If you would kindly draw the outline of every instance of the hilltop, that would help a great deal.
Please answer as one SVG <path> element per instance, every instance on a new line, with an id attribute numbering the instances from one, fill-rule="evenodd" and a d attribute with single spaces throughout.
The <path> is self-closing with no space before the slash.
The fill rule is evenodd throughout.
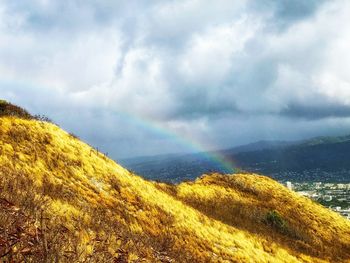
<path id="1" fill-rule="evenodd" d="M 250 174 L 224 175 L 218 174 L 204 175 L 195 181 L 174 185 L 149 181 L 134 174 L 80 140 L 51 123 L 20 115 L 1 114 L 0 122 L 0 261 L 25 262 L 180 262 L 350 262 L 350 222 L 333 212 L 313 202 L 290 191 L 278 183 L 266 177 Z"/>
<path id="2" fill-rule="evenodd" d="M 34 119 L 34 115 L 33 117 L 29 112 L 22 108 L 16 105 L 10 103 L 4 100 L 0 100 L 0 117 L 3 116 L 9 116 L 21 118 L 26 119 Z"/>

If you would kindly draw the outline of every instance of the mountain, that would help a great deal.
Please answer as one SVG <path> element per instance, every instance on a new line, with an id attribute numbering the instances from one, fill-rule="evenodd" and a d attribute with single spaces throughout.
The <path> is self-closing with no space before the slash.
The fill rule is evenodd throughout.
<path id="1" fill-rule="evenodd" d="M 202 157 L 208 154 L 219 154 L 232 161 L 233 165 L 240 170 L 267 175 L 278 180 L 307 181 L 342 182 L 348 182 L 350 179 L 350 162 L 347 160 L 350 153 L 350 135 L 346 136 L 332 137 L 318 137 L 307 140 L 287 142 L 285 141 L 261 141 L 254 143 L 233 148 L 205 154 L 193 154 L 168 156 L 165 158 L 161 155 L 132 161 L 128 160 L 123 160 L 123 164 L 130 169 L 150 179 L 173 182 L 180 182 L 184 180 L 192 180 L 204 173 L 212 171 L 226 172 L 218 164 Z"/>
<path id="2" fill-rule="evenodd" d="M 195 181 L 173 185 L 145 180 L 124 168 L 74 136 L 64 131 L 54 124 L 19 113 L 15 115 L 2 113 L 0 119 L 0 259 L 4 262 L 350 262 L 350 223 L 339 215 L 289 190 L 270 178 L 251 174 L 224 175 L 215 173 L 204 175 Z"/>
<path id="3" fill-rule="evenodd" d="M 306 145 L 311 146 L 315 145 L 328 144 L 342 143 L 349 142 L 350 140 L 350 135 L 345 135 L 347 136 L 336 136 L 338 137 L 326 136 L 317 137 L 307 140 L 303 141 L 302 145 Z"/>
<path id="4" fill-rule="evenodd" d="M 295 144 L 294 142 L 276 141 L 261 141 L 216 152 L 185 154 L 173 154 L 149 156 L 138 157 L 119 160 L 124 166 L 149 179 L 170 182 L 180 182 L 184 180 L 192 180 L 204 173 L 215 171 L 223 173 L 231 173 L 225 167 L 207 157 L 213 155 L 217 154 L 225 156 L 232 156 L 238 153 L 269 149 L 277 149 Z"/>
<path id="5" fill-rule="evenodd" d="M 178 154 L 174 155 L 164 155 L 127 159 L 121 160 L 122 164 L 129 169 L 143 176 L 148 179 L 166 182 L 180 182 L 186 180 L 192 180 L 205 173 L 216 171 L 223 173 L 229 173 L 226 168 L 201 153 L 197 153 L 193 154 L 188 154 L 182 155 Z"/>
<path id="6" fill-rule="evenodd" d="M 228 154 L 254 151 L 266 149 L 277 148 L 292 145 L 297 142 L 279 141 L 275 141 L 261 140 L 261 141 L 239 146 L 225 150 L 219 152 Z M 174 154 L 162 154 L 150 156 L 141 156 L 128 158 L 119 160 L 122 163 L 129 164 L 135 164 L 151 162 L 155 160 L 162 162 L 170 160 L 174 160 L 176 158 L 192 158 L 197 154 L 185 154 L 178 153 Z"/>
<path id="7" fill-rule="evenodd" d="M 277 141 L 271 140 L 262 140 L 257 142 L 256 142 L 231 148 L 229 149 L 220 151 L 221 153 L 226 154 L 232 154 L 246 152 L 258 151 L 268 149 L 276 149 L 281 148 L 300 143 L 297 141 L 281 141 L 275 140 Z"/>
<path id="8" fill-rule="evenodd" d="M 278 149 L 268 149 L 252 152 L 239 153 L 230 156 L 236 160 L 238 166 L 245 170 L 252 172 L 256 172 L 269 175 L 276 179 L 281 180 L 309 181 L 340 182 L 349 182 L 350 178 L 350 163 L 348 157 L 350 153 L 350 136 L 343 136 L 341 137 L 321 137 L 301 142 L 301 143 Z"/>

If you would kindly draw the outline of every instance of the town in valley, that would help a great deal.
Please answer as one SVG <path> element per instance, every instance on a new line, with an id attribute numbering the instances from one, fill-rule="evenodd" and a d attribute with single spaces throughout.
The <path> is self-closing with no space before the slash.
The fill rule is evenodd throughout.
<path id="1" fill-rule="evenodd" d="M 318 182 L 297 182 L 285 181 L 284 184 L 287 188 L 296 192 L 301 195 L 309 198 L 339 213 L 343 216 L 350 220 L 350 183 L 340 183 Z"/>

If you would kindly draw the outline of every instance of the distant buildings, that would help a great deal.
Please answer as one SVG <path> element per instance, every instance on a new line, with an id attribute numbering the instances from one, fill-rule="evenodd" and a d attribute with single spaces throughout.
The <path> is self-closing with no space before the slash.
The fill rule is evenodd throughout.
<path id="1" fill-rule="evenodd" d="M 350 183 L 341 183 L 319 182 L 293 182 L 287 181 L 283 184 L 290 190 L 292 190 L 301 195 L 307 197 L 316 201 L 328 208 L 333 210 L 344 216 L 346 218 L 350 219 Z"/>
<path id="2" fill-rule="evenodd" d="M 310 197 L 308 198 L 315 199 L 316 199 L 320 196 L 314 191 L 297 191 L 297 193 L 303 196 Z"/>
<path id="3" fill-rule="evenodd" d="M 332 201 L 333 197 L 330 195 L 324 195 L 323 198 L 323 200 L 328 202 Z"/>

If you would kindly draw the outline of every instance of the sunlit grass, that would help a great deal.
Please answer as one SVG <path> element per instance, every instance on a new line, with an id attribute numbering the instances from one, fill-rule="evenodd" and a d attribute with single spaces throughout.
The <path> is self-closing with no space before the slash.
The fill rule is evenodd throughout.
<path id="1" fill-rule="evenodd" d="M 350 224 L 338 215 L 304 198 L 298 196 L 272 180 L 265 177 L 249 175 L 221 176 L 216 174 L 206 176 L 191 183 L 184 183 L 174 186 L 147 181 L 133 174 L 88 145 L 51 123 L 7 117 L 1 117 L 0 122 L 0 175 L 1 197 L 13 203 L 23 211 L 43 234 L 40 236 L 35 253 L 27 255 L 12 251 L 16 260 L 35 261 L 45 256 L 49 262 L 58 258 L 62 261 L 76 262 L 89 260 L 99 262 L 112 258 L 134 262 L 141 259 L 151 262 L 161 262 L 168 258 L 180 262 L 287 262 L 344 261 L 349 258 L 350 244 Z M 266 223 L 265 217 L 269 211 L 277 211 L 279 216 L 288 223 L 288 231 L 284 232 Z M 20 247 L 25 245 L 23 240 L 16 251 L 20 251 Z M 47 243 L 46 247 L 41 243 Z"/>

